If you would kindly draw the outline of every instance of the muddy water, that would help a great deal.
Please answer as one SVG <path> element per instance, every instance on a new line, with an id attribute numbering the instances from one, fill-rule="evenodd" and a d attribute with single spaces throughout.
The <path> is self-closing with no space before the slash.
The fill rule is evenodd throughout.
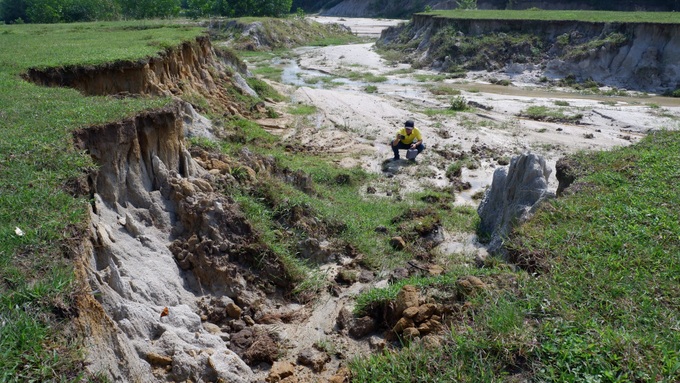
<path id="1" fill-rule="evenodd" d="M 583 94 L 573 91 L 553 89 L 544 89 L 536 87 L 524 87 L 506 86 L 484 83 L 457 83 L 455 87 L 470 92 L 476 92 L 510 96 L 552 99 L 575 99 L 588 100 L 606 103 L 611 102 L 617 102 L 629 104 L 655 104 L 660 106 L 675 107 L 680 107 L 680 98 L 665 97 L 658 95 L 650 95 L 642 94 L 634 96 L 610 96 L 599 94 Z"/>

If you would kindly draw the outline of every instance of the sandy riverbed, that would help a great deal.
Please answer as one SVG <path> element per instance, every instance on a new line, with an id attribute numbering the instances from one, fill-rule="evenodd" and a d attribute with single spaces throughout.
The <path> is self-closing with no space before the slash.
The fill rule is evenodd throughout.
<path id="1" fill-rule="evenodd" d="M 346 166 L 360 166 L 372 172 L 383 172 L 386 176 L 380 185 L 374 185 L 379 193 L 393 190 L 396 183 L 404 192 L 428 188 L 445 188 L 451 184 L 444 173 L 453 160 L 446 153 L 471 153 L 483 146 L 496 154 L 493 158 L 481 158 L 476 169 L 464 169 L 461 181 L 470 183 L 471 188 L 457 194 L 457 203 L 477 204 L 471 197 L 487 187 L 498 164 L 497 158 L 508 158 L 524 152 L 533 152 L 544 156 L 552 166 L 558 158 L 578 150 L 604 150 L 636 142 L 652 129 L 677 128 L 680 108 L 676 99 L 648 97 L 610 97 L 598 95 L 584 95 L 564 89 L 547 89 L 531 79 L 537 76 L 533 73 L 471 73 L 464 79 L 437 79 L 437 72 L 410 69 L 408 65 L 388 62 L 375 53 L 373 43 L 297 49 L 295 65 L 301 69 L 296 75 L 298 86 L 285 88 L 294 102 L 316 106 L 317 113 L 308 117 L 306 122 L 297 124 L 297 135 L 305 138 L 303 144 L 340 156 L 338 162 Z M 393 157 L 388 143 L 407 119 L 414 120 L 423 133 L 428 149 L 419 156 L 417 166 L 410 166 L 407 162 L 385 165 L 383 161 Z M 562 110 L 566 115 L 582 114 L 579 124 L 539 122 L 518 116 L 530 106 L 542 106 Z M 377 36 L 380 29 L 404 21 L 398 20 L 346 19 L 314 17 L 319 22 L 339 22 L 366 36 Z M 483 106 L 454 114 L 444 112 L 456 96 Z M 369 83 L 361 80 L 343 80 L 351 72 L 387 77 L 387 81 Z M 430 90 L 434 87 L 447 87 L 460 91 L 458 95 L 436 95 Z M 509 78 L 514 84 L 510 86 L 491 85 L 486 79 L 494 78 Z M 335 76 L 332 86 L 322 86 L 323 82 L 308 80 L 319 76 Z M 377 87 L 376 93 L 367 93 L 365 89 L 369 85 Z M 551 187 L 556 188 L 557 182 L 553 175 L 550 179 Z"/>

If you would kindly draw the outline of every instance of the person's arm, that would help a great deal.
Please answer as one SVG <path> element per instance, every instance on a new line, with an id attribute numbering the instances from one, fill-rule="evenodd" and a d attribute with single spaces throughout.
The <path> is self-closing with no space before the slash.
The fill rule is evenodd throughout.
<path id="1" fill-rule="evenodd" d="M 398 132 L 395 139 L 392 144 L 394 146 L 398 145 L 399 141 L 405 137 L 399 132 Z"/>
<path id="2" fill-rule="evenodd" d="M 419 133 L 414 139 L 412 142 L 411 147 L 412 148 L 417 148 L 415 147 L 419 144 L 422 144 L 423 140 L 421 135 Z"/>

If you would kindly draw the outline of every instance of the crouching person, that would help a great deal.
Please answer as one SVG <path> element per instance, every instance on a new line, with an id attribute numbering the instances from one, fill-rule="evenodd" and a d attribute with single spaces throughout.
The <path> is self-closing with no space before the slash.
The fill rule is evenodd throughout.
<path id="1" fill-rule="evenodd" d="M 407 120 L 401 130 L 399 130 L 391 145 L 394 155 L 392 162 L 400 159 L 399 149 L 405 149 L 407 150 L 414 149 L 418 152 L 412 151 L 413 154 L 408 156 L 409 161 L 415 162 L 415 157 L 422 152 L 425 148 L 420 130 L 414 127 L 414 122 L 411 120 Z"/>

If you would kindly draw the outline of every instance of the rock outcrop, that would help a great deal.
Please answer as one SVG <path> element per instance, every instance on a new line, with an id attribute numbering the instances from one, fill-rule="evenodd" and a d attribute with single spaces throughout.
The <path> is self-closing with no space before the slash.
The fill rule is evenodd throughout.
<path id="1" fill-rule="evenodd" d="M 527 219 L 535 210 L 541 201 L 551 196 L 548 190 L 548 178 L 551 172 L 543 158 L 534 154 L 523 154 L 512 159 L 509 168 L 498 168 L 494 173 L 492 184 L 486 193 L 478 208 L 478 213 L 481 219 L 480 233 L 490 238 L 489 253 L 500 252 L 504 240 L 514 226 Z"/>
<path id="2" fill-rule="evenodd" d="M 89 369 L 114 381 L 139 381 L 180 380 L 192 379 L 213 380 L 220 378 L 235 382 L 250 382 L 252 371 L 227 345 L 219 332 L 207 331 L 199 315 L 196 302 L 201 293 L 195 276 L 182 272 L 166 244 L 178 227 L 189 228 L 178 224 L 183 214 L 179 203 L 171 198 L 180 189 L 191 189 L 195 192 L 209 193 L 205 179 L 210 174 L 196 165 L 183 145 L 184 133 L 180 104 L 176 103 L 162 110 L 146 112 L 128 120 L 82 130 L 75 133 L 76 145 L 90 153 L 101 169 L 90 181 L 94 199 L 91 217 L 92 245 L 84 267 L 90 287 L 97 299 L 87 301 L 88 311 L 81 311 L 82 330 L 89 349 Z"/>

